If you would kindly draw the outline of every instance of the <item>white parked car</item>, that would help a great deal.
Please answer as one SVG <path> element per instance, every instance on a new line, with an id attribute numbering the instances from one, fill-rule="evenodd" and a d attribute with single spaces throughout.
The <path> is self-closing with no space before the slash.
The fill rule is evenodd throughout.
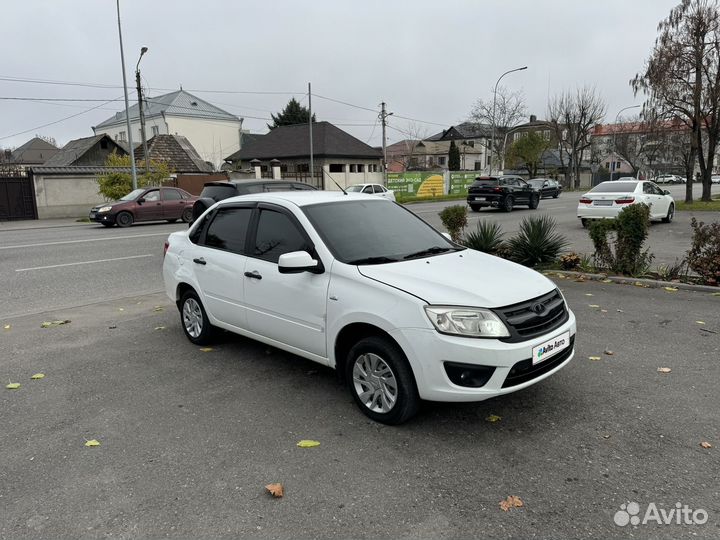
<path id="1" fill-rule="evenodd" d="M 362 193 L 369 194 L 373 194 L 394 201 L 396 200 L 394 192 L 395 191 L 389 190 L 380 184 L 356 184 L 348 187 L 345 191 L 352 192 Z"/>
<path id="2" fill-rule="evenodd" d="M 216 328 L 226 329 L 336 369 L 365 415 L 389 425 L 403 422 L 416 412 L 421 400 L 456 402 L 479 401 L 523 389 L 555 373 L 573 359 L 576 319 L 555 284 L 543 275 L 523 266 L 454 244 L 404 207 L 379 198 L 336 192 L 297 192 L 255 194 L 221 200 L 208 210 L 186 231 L 172 233 L 166 242 L 163 271 L 166 293 L 179 308 L 182 328 L 192 344 L 207 344 Z"/>
<path id="3" fill-rule="evenodd" d="M 720 184 L 720 175 L 712 175 L 711 179 L 711 183 L 716 184 Z"/>
<path id="4" fill-rule="evenodd" d="M 629 205 L 643 203 L 650 207 L 650 219 L 670 223 L 674 217 L 675 207 L 674 199 L 667 190 L 663 190 L 653 182 L 630 179 L 618 181 L 608 181 L 600 183 L 590 191 L 581 196 L 578 203 L 577 216 L 586 227 L 590 219 L 616 218 L 620 212 Z"/>
<path id="5" fill-rule="evenodd" d="M 677 175 L 667 174 L 665 175 L 660 175 L 655 178 L 654 181 L 657 184 L 669 184 L 682 183 L 682 178 Z"/>

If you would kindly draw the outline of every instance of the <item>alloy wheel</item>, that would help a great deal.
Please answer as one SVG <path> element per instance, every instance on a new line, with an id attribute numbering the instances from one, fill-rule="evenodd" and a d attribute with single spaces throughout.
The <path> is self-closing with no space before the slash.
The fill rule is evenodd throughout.
<path id="1" fill-rule="evenodd" d="M 398 395 L 398 384 L 395 374 L 387 363 L 379 356 L 373 353 L 366 353 L 359 356 L 355 361 L 352 372 L 353 381 L 355 392 L 362 403 L 370 410 L 377 413 L 388 413 L 395 405 Z"/>
<path id="2" fill-rule="evenodd" d="M 203 316 L 199 303 L 193 298 L 188 298 L 183 305 L 183 322 L 186 332 L 193 338 L 198 338 L 202 332 L 203 326 Z"/>

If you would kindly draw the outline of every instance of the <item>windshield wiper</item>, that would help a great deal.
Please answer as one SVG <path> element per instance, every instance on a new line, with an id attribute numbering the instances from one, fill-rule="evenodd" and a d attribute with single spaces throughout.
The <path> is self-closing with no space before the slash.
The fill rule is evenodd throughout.
<path id="1" fill-rule="evenodd" d="M 403 259 L 408 259 L 424 257 L 424 256 L 438 254 L 443 253 L 449 251 L 455 251 L 459 249 L 459 248 L 442 247 L 438 246 L 434 246 L 427 249 L 412 253 L 403 257 Z"/>
<path id="2" fill-rule="evenodd" d="M 377 256 L 375 257 L 370 257 L 353 260 L 348 262 L 348 264 L 357 265 L 367 265 L 389 263 L 394 262 L 398 262 L 398 259 L 388 257 L 384 256 Z"/>

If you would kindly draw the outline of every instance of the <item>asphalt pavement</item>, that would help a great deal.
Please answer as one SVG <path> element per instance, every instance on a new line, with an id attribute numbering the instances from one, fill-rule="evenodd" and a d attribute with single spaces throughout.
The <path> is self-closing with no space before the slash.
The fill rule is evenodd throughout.
<path id="1" fill-rule="evenodd" d="M 162 294 L 142 295 L 9 319 L 1 317 L 0 410 L 3 435 L 0 439 L 0 538 L 212 537 L 293 538 L 717 538 L 720 534 L 720 439 L 717 382 L 720 377 L 720 298 L 711 294 L 567 280 L 557 280 L 578 318 L 576 358 L 556 375 L 524 391 L 477 404 L 426 404 L 418 416 L 403 426 L 389 427 L 371 422 L 360 413 L 331 370 L 243 338 L 225 334 L 207 352 L 190 344 L 183 336 L 175 307 Z M 708 513 L 706 524 L 614 524 L 629 502 L 638 502 L 641 518 L 651 503 L 668 513 L 677 503 Z M 285 497 L 274 500 L 263 487 L 276 481 L 285 485 Z M 516 495 L 524 505 L 503 511 L 499 502 Z M 301 439 L 319 440 L 321 446 L 305 449 L 295 446 Z M 62 326 L 41 329 L 42 321 L 71 320 Z M 18 390 L 4 389 L 8 381 L 22 384 Z M 45 373 L 44 379 L 30 380 L 34 373 Z M 85 447 L 94 438 L 101 446 Z"/>

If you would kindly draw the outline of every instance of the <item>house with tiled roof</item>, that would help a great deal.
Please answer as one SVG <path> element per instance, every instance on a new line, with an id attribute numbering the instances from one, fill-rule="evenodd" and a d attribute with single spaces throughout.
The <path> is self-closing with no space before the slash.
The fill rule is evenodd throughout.
<path id="1" fill-rule="evenodd" d="M 100 134 L 94 136 L 76 139 L 70 141 L 50 158 L 43 163 L 43 166 L 52 167 L 99 166 L 104 166 L 108 156 L 114 152 L 120 155 L 125 155 L 128 153 L 124 147 L 109 136 L 105 134 Z"/>
<path id="2" fill-rule="evenodd" d="M 49 159 L 59 152 L 58 147 L 42 138 L 38 137 L 34 137 L 24 144 L 16 148 L 11 152 L 7 161 L 11 164 L 25 167 L 29 167 L 35 165 L 42 165 Z"/>
<path id="3" fill-rule="evenodd" d="M 218 166 L 223 162 L 223 158 L 241 148 L 242 119 L 182 89 L 177 91 L 154 97 L 145 97 L 143 103 L 147 139 L 157 135 L 180 135 L 187 139 L 204 161 Z M 105 133 L 118 142 L 128 142 L 126 115 L 124 109 L 92 128 L 96 134 Z M 142 141 L 141 135 L 138 104 L 129 107 L 129 114 L 133 144 L 137 145 Z"/>
<path id="4" fill-rule="evenodd" d="M 147 141 L 148 151 L 151 163 L 155 161 L 162 161 L 166 163 L 171 171 L 176 174 L 210 173 L 214 169 L 213 165 L 204 161 L 186 137 L 179 135 L 158 134 Z M 135 150 L 135 157 L 137 161 L 145 161 L 143 145 L 138 145 Z"/>
<path id="5" fill-rule="evenodd" d="M 307 124 L 290 125 L 277 127 L 225 158 L 226 163 L 230 164 L 233 170 L 241 170 L 258 166 L 263 174 L 270 174 L 273 165 L 277 164 L 280 168 L 283 178 L 294 178 L 313 183 L 317 186 L 327 189 L 337 189 L 330 177 L 344 187 L 356 183 L 383 183 L 382 164 L 382 152 L 358 139 L 329 122 L 313 122 L 312 129 L 313 154 L 315 173 L 310 180 L 310 130 Z"/>

